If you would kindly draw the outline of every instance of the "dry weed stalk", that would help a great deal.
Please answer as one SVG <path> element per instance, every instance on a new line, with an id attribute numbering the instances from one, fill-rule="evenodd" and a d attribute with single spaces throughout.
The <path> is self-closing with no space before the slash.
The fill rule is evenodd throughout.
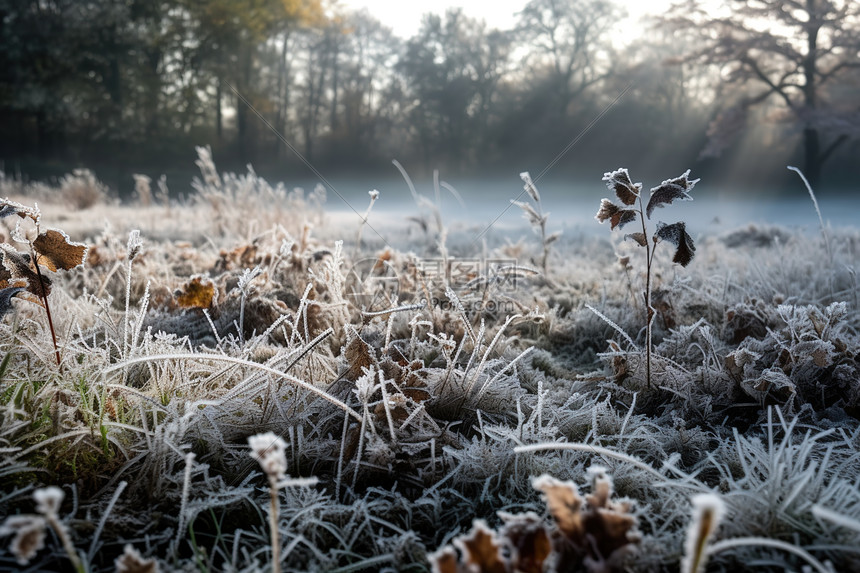
<path id="1" fill-rule="evenodd" d="M 664 181 L 660 186 L 651 189 L 648 203 L 646 208 L 641 195 L 642 183 L 632 183 L 627 169 L 621 168 L 615 171 L 605 173 L 603 179 L 610 191 L 614 191 L 623 206 L 617 205 L 608 199 L 602 199 L 599 211 L 595 217 L 600 223 L 609 220 L 611 230 L 621 227 L 639 218 L 642 231 L 626 235 L 625 239 L 631 239 L 646 250 L 645 292 L 646 314 L 646 379 L 648 387 L 651 388 L 652 352 L 652 324 L 656 312 L 652 305 L 652 267 L 657 244 L 662 241 L 668 241 L 677 247 L 672 261 L 686 267 L 694 256 L 695 248 L 692 238 L 687 234 L 684 222 L 677 222 L 670 225 L 658 222 L 656 232 L 650 233 L 646 223 L 646 218 L 650 220 L 653 210 L 671 203 L 676 200 L 693 200 L 689 193 L 699 180 L 688 180 L 689 170 L 677 178 Z"/>

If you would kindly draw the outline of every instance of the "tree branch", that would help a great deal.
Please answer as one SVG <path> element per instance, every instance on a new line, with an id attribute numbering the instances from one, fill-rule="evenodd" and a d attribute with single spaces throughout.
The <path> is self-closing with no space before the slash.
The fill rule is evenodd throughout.
<path id="1" fill-rule="evenodd" d="M 820 164 L 823 164 L 836 150 L 839 147 L 844 143 L 849 140 L 849 136 L 846 134 L 842 134 L 834 140 L 821 154 L 819 158 Z"/>

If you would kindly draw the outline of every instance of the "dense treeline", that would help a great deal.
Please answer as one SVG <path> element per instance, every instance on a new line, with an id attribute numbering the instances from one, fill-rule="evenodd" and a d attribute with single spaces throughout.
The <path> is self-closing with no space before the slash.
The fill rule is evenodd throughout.
<path id="1" fill-rule="evenodd" d="M 625 164 L 645 175 L 688 167 L 699 158 L 699 172 L 711 170 L 748 181 L 756 175 L 765 181 L 788 162 L 804 164 L 815 179 L 823 164 L 826 182 L 852 177 L 852 158 L 857 156 L 860 11 L 853 1 L 808 0 L 800 3 L 731 1 L 729 10 L 715 15 L 697 11 L 695 1 L 650 22 L 630 22 L 610 0 L 533 0 L 525 5 L 513 30 L 495 30 L 457 10 L 425 17 L 416 36 L 402 40 L 367 12 L 351 13 L 303 0 L 0 0 L 0 157 L 7 172 L 18 170 L 35 177 L 56 174 L 82 164 L 94 168 L 111 183 L 131 186 L 130 171 L 168 171 L 193 165 L 193 145 L 210 144 L 220 164 L 239 167 L 246 163 L 281 176 L 305 171 L 292 147 L 323 172 L 382 169 L 396 157 L 417 173 L 438 167 L 454 173 L 542 169 L 579 136 L 583 137 L 554 168 L 560 173 L 595 172 Z"/>

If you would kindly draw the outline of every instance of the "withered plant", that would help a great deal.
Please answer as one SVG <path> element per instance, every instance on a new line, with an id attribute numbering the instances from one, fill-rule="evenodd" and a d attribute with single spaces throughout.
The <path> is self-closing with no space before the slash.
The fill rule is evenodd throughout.
<path id="1" fill-rule="evenodd" d="M 546 231 L 546 224 L 549 217 L 549 213 L 544 213 L 542 207 L 540 194 L 531 177 L 529 172 L 521 172 L 520 176 L 524 184 L 524 190 L 534 202 L 534 207 L 526 201 L 511 200 L 511 204 L 515 205 L 523 211 L 523 215 L 529 222 L 533 230 L 540 238 L 542 251 L 539 266 L 545 277 L 548 279 L 548 274 L 547 261 L 551 244 L 557 241 L 561 235 L 560 231 L 554 232 L 548 235 Z"/>
<path id="2" fill-rule="evenodd" d="M 48 299 L 52 286 L 52 280 L 42 272 L 41 267 L 53 272 L 60 270 L 70 270 L 82 264 L 85 259 L 87 248 L 84 244 L 72 242 L 63 231 L 56 229 L 40 230 L 41 213 L 37 207 L 28 207 L 6 199 L 0 199 L 0 219 L 16 214 L 20 219 L 11 235 L 14 241 L 28 245 L 28 252 L 21 252 L 8 243 L 0 243 L 0 318 L 11 309 L 11 297 L 18 295 L 28 299 L 34 297 L 36 302 L 44 307 L 53 343 L 57 365 L 61 364 L 60 354 Z M 29 219 L 34 227 L 23 229 L 21 223 Z"/>
<path id="3" fill-rule="evenodd" d="M 692 238 L 686 231 L 684 222 L 680 221 L 669 225 L 658 221 L 655 231 L 649 230 L 645 220 L 650 220 L 654 209 L 671 203 L 676 200 L 693 200 L 689 193 L 700 179 L 689 180 L 689 169 L 678 178 L 663 181 L 660 186 L 651 189 L 648 204 L 644 205 L 641 193 L 642 183 L 633 183 L 626 169 L 621 168 L 614 171 L 605 173 L 602 180 L 606 183 L 609 190 L 614 191 L 622 206 L 620 206 L 605 198 L 601 200 L 600 208 L 595 218 L 601 223 L 609 219 L 612 231 L 638 219 L 641 224 L 641 231 L 625 235 L 625 239 L 631 239 L 641 247 L 645 247 L 645 290 L 644 294 L 646 310 L 646 381 L 650 389 L 651 383 L 652 325 L 655 313 L 651 303 L 652 291 L 652 268 L 657 244 L 663 241 L 668 241 L 676 247 L 672 261 L 686 267 L 694 256 L 695 248 Z"/>

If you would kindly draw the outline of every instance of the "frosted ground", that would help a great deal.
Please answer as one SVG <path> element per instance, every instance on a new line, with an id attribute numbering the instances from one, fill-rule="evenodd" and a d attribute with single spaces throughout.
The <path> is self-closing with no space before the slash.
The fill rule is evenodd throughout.
<path id="1" fill-rule="evenodd" d="M 288 475 L 318 482 L 281 488 L 277 525 L 282 571 L 426 571 L 432 558 L 438 571 L 534 571 L 577 568 L 592 571 L 676 571 L 708 514 L 691 500 L 712 493 L 725 514 L 701 552 L 708 554 L 707 570 L 860 570 L 860 350 L 857 276 L 860 234 L 842 209 L 822 202 L 823 229 L 802 183 L 793 191 L 806 206 L 782 221 L 775 211 L 739 221 L 708 206 L 704 180 L 690 194 L 696 199 L 655 210 L 652 221 L 686 221 L 697 250 L 688 267 L 672 264 L 673 246 L 657 244 L 652 277 L 653 334 L 652 383 L 647 384 L 643 252 L 635 242 L 593 220 L 602 197 L 613 198 L 596 173 L 592 201 L 569 208 L 520 197 L 528 206 L 552 212 L 546 223 L 546 251 L 516 206 L 485 234 L 492 208 L 459 222 L 447 208 L 457 200 L 440 185 L 440 213 L 433 184 L 419 186 L 411 208 L 385 209 L 385 190 L 361 224 L 371 197 L 345 211 L 331 191 L 301 192 L 271 185 L 253 174 L 220 174 L 202 149 L 196 197 L 170 203 L 156 181 L 140 180 L 134 205 L 113 205 L 86 173 L 66 178 L 59 190 L 4 182 L 3 196 L 41 209 L 41 228 L 57 227 L 90 247 L 83 267 L 55 273 L 49 300 L 61 356 L 58 367 L 44 310 L 33 297 L 17 294 L 0 325 L 0 512 L 6 521 L 0 568 L 70 570 L 70 550 L 88 571 L 272 571 L 267 480 L 248 448 L 248 437 L 268 430 L 284 438 Z M 54 513 L 71 546 L 65 546 L 52 525 L 39 546 L 33 519 L 35 490 L 54 485 L 66 494 Z M 28 245 L 12 240 L 19 216 L 2 218 L 3 243 L 23 253 Z M 21 560 L 21 548 L 30 540 L 32 554 Z"/>

